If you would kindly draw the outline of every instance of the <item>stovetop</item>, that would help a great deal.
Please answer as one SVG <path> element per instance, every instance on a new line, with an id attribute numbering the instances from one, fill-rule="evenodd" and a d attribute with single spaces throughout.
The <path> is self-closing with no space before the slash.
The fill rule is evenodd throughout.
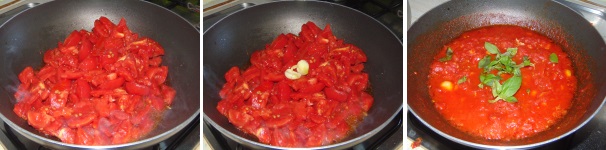
<path id="1" fill-rule="evenodd" d="M 572 134 L 550 143 L 537 148 L 535 149 L 606 149 L 606 107 L 603 107 L 589 122 Z M 468 147 L 452 141 L 441 136 L 431 130 L 421 123 L 411 112 L 407 112 L 407 137 L 409 142 L 420 137 L 422 139 L 421 148 L 432 149 L 472 149 Z M 555 0 L 567 6 L 580 13 L 583 17 L 594 25 L 602 37 L 606 42 L 606 7 L 601 7 L 591 4 L 586 3 L 592 0 Z M 410 4 L 409 10 L 411 10 L 411 24 L 426 12 L 442 3 L 448 0 L 411 0 L 407 2 Z M 410 143 L 407 143 L 406 147 L 410 149 Z"/>
<path id="2" fill-rule="evenodd" d="M 156 150 L 157 149 L 199 149 L 200 137 L 200 115 L 199 115 L 189 124 L 176 134 L 163 141 L 144 149 Z M 188 21 L 199 30 L 199 26 L 200 14 L 199 10 L 200 0 L 145 0 L 158 5 L 176 13 Z M 4 121 L 0 119 L 0 149 L 6 149 L 10 150 L 19 149 L 19 150 L 26 149 L 33 149 L 44 150 L 49 149 L 30 140 L 18 133 L 7 125 Z M 0 24 L 2 24 L 15 15 L 25 10 L 52 0 L 5 0 L 7 4 L 0 0 Z"/>
<path id="3" fill-rule="evenodd" d="M 324 0 L 326 1 L 343 5 L 360 11 L 376 19 L 396 34 L 401 41 L 403 41 L 403 2 L 399 0 Z M 391 149 L 402 148 L 403 142 L 403 128 L 402 124 L 403 118 L 403 110 L 401 110 L 389 124 L 382 130 L 374 136 L 355 146 L 349 149 Z M 274 1 L 272 0 L 211 0 L 207 1 L 205 0 L 204 4 L 208 4 L 203 7 L 203 31 L 205 31 L 212 25 L 233 12 L 253 6 Z M 203 131 L 205 144 L 214 149 L 250 149 L 241 145 L 222 134 L 208 123 L 204 121 L 204 126 Z"/>

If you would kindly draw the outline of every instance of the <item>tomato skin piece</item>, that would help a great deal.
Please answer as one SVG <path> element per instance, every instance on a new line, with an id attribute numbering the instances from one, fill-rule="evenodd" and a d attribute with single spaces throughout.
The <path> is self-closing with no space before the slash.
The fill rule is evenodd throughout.
<path id="1" fill-rule="evenodd" d="M 113 135 L 113 138 L 111 142 L 113 144 L 125 143 L 129 141 L 131 139 L 131 135 L 127 133 L 132 130 L 132 126 L 133 126 L 130 122 L 126 121 L 124 121 L 117 126 Z"/>
<path id="2" fill-rule="evenodd" d="M 228 119 L 230 122 L 231 123 L 238 127 L 242 127 L 243 126 L 248 122 L 254 119 L 253 118 L 253 117 L 243 112 L 237 111 L 232 109 L 228 111 Z"/>
<path id="3" fill-rule="evenodd" d="M 286 82 L 279 82 L 276 87 L 278 88 L 278 92 L 279 100 L 284 101 L 289 101 L 291 98 L 292 89 L 288 85 Z"/>
<path id="4" fill-rule="evenodd" d="M 106 118 L 105 117 L 101 117 L 98 122 L 97 128 L 98 128 L 101 133 L 107 136 L 112 136 L 112 135 L 114 132 L 114 127 L 113 127 L 111 122 Z"/>
<path id="5" fill-rule="evenodd" d="M 99 117 L 106 117 L 110 115 L 110 113 L 109 115 L 111 108 L 110 110 L 109 105 L 111 97 L 112 96 L 105 96 L 105 95 L 100 98 L 94 98 L 92 99 L 95 109 L 96 113 L 99 114 Z"/>
<path id="6" fill-rule="evenodd" d="M 50 124 L 45 127 L 44 128 L 42 132 L 46 134 L 52 135 L 63 126 L 63 119 L 55 117 L 54 121 L 51 121 Z"/>
<path id="7" fill-rule="evenodd" d="M 361 99 L 362 101 L 362 106 L 361 104 L 362 109 L 366 112 L 370 110 L 370 108 L 374 102 L 374 98 L 369 94 L 363 92 L 362 95 Z"/>
<path id="8" fill-rule="evenodd" d="M 67 72 L 63 72 L 60 76 L 61 78 L 70 79 L 77 79 L 83 76 L 84 73 L 83 72 L 79 72 L 65 71 Z"/>
<path id="9" fill-rule="evenodd" d="M 263 75 L 263 79 L 265 80 L 272 81 L 281 81 L 286 79 L 286 78 L 283 72 L 278 73 L 276 72 L 270 72 L 272 73 L 267 73 Z"/>
<path id="10" fill-rule="evenodd" d="M 171 105 L 174 100 L 174 99 L 176 95 L 176 91 L 171 87 L 164 85 L 162 85 L 161 88 L 162 91 L 162 95 L 164 99 L 165 104 L 169 106 Z"/>
<path id="11" fill-rule="evenodd" d="M 75 143 L 76 134 L 74 130 L 68 127 L 64 127 L 64 128 L 59 129 L 56 136 L 62 141 L 66 143 L 71 143 L 71 144 Z"/>
<path id="12" fill-rule="evenodd" d="M 77 128 L 88 124 L 92 122 L 97 116 L 93 114 L 84 114 L 81 116 L 77 117 L 73 117 L 67 120 L 67 125 L 72 128 Z"/>
<path id="13" fill-rule="evenodd" d="M 146 73 L 148 78 L 153 80 L 157 84 L 163 84 L 165 81 L 167 77 L 168 73 L 168 67 L 166 66 L 160 66 L 162 67 L 157 67 L 148 69 Z"/>
<path id="14" fill-rule="evenodd" d="M 82 38 L 82 37 L 78 31 L 73 31 L 65 40 L 63 43 L 65 47 L 68 47 L 77 46 L 80 42 Z"/>
<path id="15" fill-rule="evenodd" d="M 328 98 L 342 102 L 346 100 L 347 100 L 348 96 L 346 92 L 335 89 L 337 88 L 332 87 L 328 87 L 324 89 L 324 91 L 327 97 Z"/>
<path id="16" fill-rule="evenodd" d="M 270 143 L 272 140 L 272 135 L 271 137 L 272 133 L 271 130 L 270 130 L 266 128 L 260 128 L 257 130 L 255 135 L 258 137 L 260 142 L 266 143 Z"/>
<path id="17" fill-rule="evenodd" d="M 139 95 L 142 96 L 148 95 L 150 92 L 150 88 L 144 85 L 133 82 L 128 82 L 125 84 L 125 88 L 128 93 L 133 94 Z"/>
<path id="18" fill-rule="evenodd" d="M 83 36 L 81 41 L 79 42 L 81 43 L 80 46 L 78 54 L 78 57 L 79 61 L 82 61 L 90 56 L 92 49 L 93 46 L 89 39 L 88 40 L 87 36 Z"/>
<path id="19" fill-rule="evenodd" d="M 250 99 L 252 103 L 252 107 L 257 109 L 264 108 L 268 101 L 269 96 L 269 92 L 267 92 L 273 88 L 273 82 L 265 81 L 264 80 L 261 84 L 254 89 Z"/>
<path id="20" fill-rule="evenodd" d="M 91 87 L 89 83 L 86 80 L 82 79 L 78 79 L 77 81 L 76 79 L 77 90 L 76 88 L 77 96 L 82 100 L 87 100 L 91 97 L 90 93 L 91 91 Z"/>
<path id="21" fill-rule="evenodd" d="M 238 67 L 234 66 L 235 67 L 230 68 L 227 73 L 226 73 L 224 77 L 227 81 L 228 82 L 234 82 L 236 78 L 237 79 L 240 75 L 240 71 Z"/>
<path id="22" fill-rule="evenodd" d="M 273 49 L 280 49 L 284 47 L 288 42 L 288 38 L 283 34 L 281 34 L 271 43 L 270 48 Z"/>
<path id="23" fill-rule="evenodd" d="M 44 81 L 57 74 L 57 72 L 55 68 L 50 66 L 46 66 L 42 68 L 41 68 L 37 75 L 36 76 L 41 80 L 39 81 Z"/>
<path id="24" fill-rule="evenodd" d="M 101 89 L 108 90 L 114 89 L 120 87 L 124 84 L 125 81 L 124 78 L 120 77 L 117 78 L 113 80 L 110 80 L 106 82 L 99 85 L 100 90 Z"/>
<path id="25" fill-rule="evenodd" d="M 367 88 L 368 88 L 368 75 L 366 74 L 356 74 L 354 75 L 350 75 L 347 80 L 348 85 L 351 86 L 355 87 L 355 90 L 358 91 L 362 91 Z"/>
<path id="26" fill-rule="evenodd" d="M 34 73 L 33 68 L 28 66 L 28 67 L 25 68 L 18 76 L 18 77 L 22 84 L 27 85 L 26 87 L 28 87 L 32 82 L 33 77 L 34 79 Z"/>
<path id="27" fill-rule="evenodd" d="M 120 110 L 113 110 L 110 112 L 110 116 L 113 118 L 120 120 L 128 120 L 130 118 L 129 114 L 126 113 Z"/>
<path id="28" fill-rule="evenodd" d="M 18 103 L 14 106 L 13 110 L 17 115 L 18 116 L 24 119 L 27 119 L 27 113 L 31 107 L 31 106 L 25 103 Z"/>
<path id="29" fill-rule="evenodd" d="M 90 130 L 92 129 L 88 128 L 77 128 L 76 133 L 76 138 L 77 136 L 75 143 L 77 144 L 88 145 L 92 145 L 94 142 L 94 135 L 91 135 Z"/>
<path id="30" fill-rule="evenodd" d="M 148 99 L 151 103 L 151 105 L 154 109 L 162 111 L 160 110 L 163 110 L 165 108 L 165 104 L 163 100 L 164 99 L 158 98 L 160 97 L 151 96 L 146 98 L 148 98 Z"/>
<path id="31" fill-rule="evenodd" d="M 41 129 L 45 127 L 51 123 L 54 119 L 52 116 L 38 110 L 30 110 L 27 114 L 27 119 L 29 124 L 33 126 L 33 127 L 37 129 Z"/>
<path id="32" fill-rule="evenodd" d="M 315 83 L 317 84 L 313 84 L 302 88 L 299 92 L 304 93 L 315 93 L 319 92 L 323 90 L 325 86 L 324 83 Z"/>
<path id="33" fill-rule="evenodd" d="M 96 60 L 96 59 L 89 57 L 90 58 L 86 58 L 82 60 L 78 67 L 81 71 L 89 71 L 97 69 L 97 64 L 98 64 Z"/>

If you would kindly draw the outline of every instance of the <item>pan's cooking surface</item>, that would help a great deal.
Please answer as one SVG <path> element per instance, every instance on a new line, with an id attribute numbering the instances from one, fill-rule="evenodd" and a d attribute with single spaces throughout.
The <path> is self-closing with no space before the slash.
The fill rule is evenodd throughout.
<path id="1" fill-rule="evenodd" d="M 561 139 L 538 148 L 539 149 L 602 149 L 606 148 L 606 143 L 602 142 L 606 140 L 606 113 L 606 109 L 603 107 L 592 120 L 588 122 L 585 126 L 581 128 L 574 133 Z M 427 127 L 416 118 L 412 113 L 408 112 L 407 115 L 408 119 L 407 126 L 407 137 L 411 139 L 415 139 L 419 137 L 423 138 L 422 145 L 429 149 L 468 149 L 469 147 L 454 142 L 439 135 Z M 560 1 L 560 2 L 581 13 L 583 17 L 593 23 L 603 37 L 606 35 L 606 16 L 596 15 L 594 9 L 573 3 Z M 412 21 L 417 19 L 424 13 L 436 6 L 447 0 L 430 0 L 426 1 L 410 0 L 410 6 L 412 10 Z"/>
<path id="2" fill-rule="evenodd" d="M 106 16 L 116 23 L 122 16 L 126 19 L 129 27 L 140 35 L 152 38 L 160 43 L 166 49 L 163 64 L 169 66 L 169 79 L 172 86 L 181 86 L 176 99 L 171 110 L 164 113 L 164 121 L 147 137 L 127 146 L 142 148 L 165 140 L 163 145 L 156 145 L 155 148 L 188 148 L 192 148 L 199 144 L 199 123 L 189 123 L 193 120 L 199 120 L 199 42 L 200 34 L 192 24 L 167 10 L 176 7 L 188 7 L 176 4 L 166 8 L 158 7 L 150 3 L 138 1 L 114 1 L 56 1 L 36 6 L 25 1 L 18 8 L 32 8 L 20 14 L 4 25 L 0 30 L 1 51 L 2 71 L 0 71 L 2 85 L 0 95 L 3 119 L 7 119 L 2 122 L 3 133 L 0 133 L 0 139 L 6 148 L 25 149 L 40 147 L 37 143 L 45 142 L 43 147 L 52 147 L 56 149 L 63 149 L 65 145 L 57 143 L 57 139 L 39 139 L 44 136 L 29 126 L 24 120 L 17 117 L 12 111 L 13 100 L 11 91 L 16 87 L 15 72 L 20 72 L 24 66 L 40 66 L 42 60 L 38 53 L 56 45 L 57 39 L 62 39 L 73 30 L 85 29 L 90 30 L 95 17 Z M 6 18 L 19 13 L 8 13 L 0 15 L 0 19 Z M 55 11 L 62 7 L 68 7 L 67 11 Z M 24 23 L 32 20 L 36 23 Z M 8 12 L 19 12 L 16 10 Z"/>

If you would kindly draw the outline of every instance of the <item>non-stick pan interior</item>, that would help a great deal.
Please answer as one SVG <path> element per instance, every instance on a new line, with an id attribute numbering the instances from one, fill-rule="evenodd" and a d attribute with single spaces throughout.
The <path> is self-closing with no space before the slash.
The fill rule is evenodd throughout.
<path id="1" fill-rule="evenodd" d="M 395 35 L 377 21 L 355 10 L 334 4 L 322 2 L 298 2 L 276 2 L 255 6 L 235 13 L 223 19 L 204 32 L 204 42 L 203 85 L 204 121 L 211 122 L 214 126 L 225 134 L 246 145 L 257 148 L 270 146 L 258 143 L 257 139 L 238 130 L 223 116 L 216 109 L 217 103 L 221 100 L 218 93 L 225 82 L 224 75 L 231 66 L 247 67 L 252 52 L 263 49 L 265 44 L 269 43 L 281 33 L 299 33 L 302 25 L 308 21 L 312 21 L 322 28 L 329 23 L 336 37 L 343 39 L 347 43 L 351 43 L 361 48 L 367 55 L 368 61 L 365 65 L 365 71 L 368 72 L 375 101 L 367 116 L 361 124 L 357 127 L 355 132 L 346 139 L 351 141 L 329 146 L 324 148 L 347 145 L 364 139 L 370 136 L 364 134 L 374 134 L 402 108 L 403 95 L 402 90 L 403 73 L 402 56 L 402 44 Z"/>
<path id="2" fill-rule="evenodd" d="M 606 56 L 606 47 L 602 38 L 590 23 L 574 11 L 554 1 L 541 0 L 533 1 L 513 0 L 515 1 L 467 1 L 447 2 L 431 10 L 414 23 L 408 31 L 408 97 L 408 104 L 410 109 L 417 118 L 443 136 L 457 142 L 478 148 L 504 148 L 499 146 L 515 146 L 509 148 L 526 148 L 536 146 L 549 141 L 556 140 L 577 129 L 594 115 L 601 106 L 606 95 L 605 73 L 606 60 L 600 57 Z M 562 46 L 572 59 L 579 85 L 572 106 L 565 117 L 550 129 L 537 135 L 523 139 L 510 141 L 489 140 L 473 137 L 462 132 L 447 123 L 435 109 L 429 96 L 427 84 L 430 63 L 441 47 L 465 31 L 480 27 L 498 24 L 517 25 L 531 29 L 547 36 Z"/>
<path id="3" fill-rule="evenodd" d="M 61 143 L 55 138 L 49 138 L 28 125 L 26 121 L 20 118 L 12 111 L 16 100 L 13 95 L 19 84 L 17 76 L 26 66 L 33 66 L 35 70 L 42 67 L 42 56 L 46 50 L 56 47 L 58 42 L 66 38 L 68 34 L 74 30 L 91 30 L 95 20 L 102 16 L 106 17 L 117 24 L 120 18 L 125 18 L 130 29 L 141 36 L 152 38 L 161 44 L 165 50 L 162 64 L 169 67 L 168 83 L 178 92 L 176 98 L 172 105 L 172 109 L 168 110 L 164 113 L 163 119 L 153 131 L 144 139 L 128 144 L 100 147 L 88 147 L 93 148 L 127 147 L 134 148 L 141 147 L 156 143 L 166 138 L 180 130 L 199 114 L 200 104 L 200 81 L 200 46 L 199 42 L 200 36 L 199 32 L 186 21 L 168 10 L 150 3 L 139 1 L 129 1 L 111 0 L 107 1 L 85 0 L 77 1 L 56 1 L 45 3 L 20 13 L 3 25 L 0 29 L 0 83 L 1 87 L 0 96 L 0 110 L 2 117 L 10 126 L 36 142 L 59 149 L 63 149 L 67 146 L 74 148 L 79 146 Z"/>

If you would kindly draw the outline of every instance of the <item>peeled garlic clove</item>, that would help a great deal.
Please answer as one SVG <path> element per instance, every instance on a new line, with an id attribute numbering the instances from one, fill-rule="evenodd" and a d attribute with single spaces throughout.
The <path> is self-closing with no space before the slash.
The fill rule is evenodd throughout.
<path id="1" fill-rule="evenodd" d="M 285 74 L 286 78 L 293 80 L 298 79 L 302 76 L 300 73 L 296 72 L 295 71 L 291 69 L 287 69 L 284 74 Z"/>
<path id="2" fill-rule="evenodd" d="M 308 74 L 309 66 L 308 62 L 304 60 L 300 60 L 297 64 L 296 67 L 297 65 L 297 72 L 301 74 L 302 75 L 304 75 Z"/>

